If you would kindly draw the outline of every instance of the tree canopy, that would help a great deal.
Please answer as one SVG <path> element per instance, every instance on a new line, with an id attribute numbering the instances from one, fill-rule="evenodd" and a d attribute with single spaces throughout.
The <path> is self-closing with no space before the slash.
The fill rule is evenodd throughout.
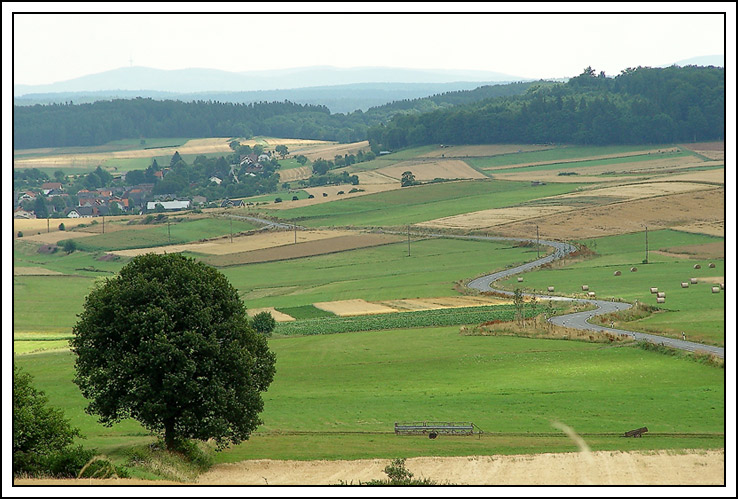
<path id="1" fill-rule="evenodd" d="M 261 393 L 267 390 L 275 374 L 275 356 L 268 348 L 266 338 L 252 329 L 243 303 L 224 275 L 208 265 L 178 254 L 146 254 L 134 258 L 115 276 L 96 286 L 86 299 L 70 343 L 76 356 L 74 380 L 90 403 L 85 411 L 98 416 L 101 423 L 108 426 L 125 418 L 134 418 L 149 430 L 163 435 L 168 449 L 173 449 L 184 439 L 214 440 L 220 448 L 246 440 L 261 422 L 259 415 L 263 408 Z"/>

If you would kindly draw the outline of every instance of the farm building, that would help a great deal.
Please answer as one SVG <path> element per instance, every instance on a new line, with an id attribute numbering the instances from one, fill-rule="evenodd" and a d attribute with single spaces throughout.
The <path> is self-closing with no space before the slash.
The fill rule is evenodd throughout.
<path id="1" fill-rule="evenodd" d="M 168 210 L 178 210 L 189 209 L 191 204 L 189 200 L 183 201 L 152 201 L 147 203 L 147 210 L 155 210 L 157 205 L 161 205 L 163 209 Z"/>

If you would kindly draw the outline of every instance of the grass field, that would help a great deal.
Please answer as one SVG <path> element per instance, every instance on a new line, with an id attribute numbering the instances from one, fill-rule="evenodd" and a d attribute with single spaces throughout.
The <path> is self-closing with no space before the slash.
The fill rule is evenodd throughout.
<path id="1" fill-rule="evenodd" d="M 218 462 L 233 462 L 245 459 L 345 459 L 433 455 L 438 456 L 576 451 L 576 445 L 550 425 L 554 421 L 561 421 L 579 432 L 593 449 L 717 448 L 724 446 L 723 369 L 629 347 L 612 347 L 575 341 L 459 336 L 458 326 L 275 339 L 269 341 L 278 358 L 276 378 L 265 396 L 264 424 L 250 440 L 215 456 Z M 145 430 L 131 420 L 106 429 L 83 411 L 85 402 L 73 382 L 73 357 L 71 353 L 48 353 L 16 356 L 16 363 L 35 376 L 36 385 L 47 393 L 51 403 L 62 408 L 87 437 L 85 444 L 117 459 L 123 458 L 125 448 L 151 439 Z M 442 437 L 434 441 L 421 437 L 399 437 L 392 434 L 394 421 L 472 421 L 485 431 L 483 437 Z M 621 432 L 644 425 L 650 427 L 647 439 L 622 439 Z"/>
<path id="2" fill-rule="evenodd" d="M 294 209 L 283 210 L 273 213 L 283 219 L 297 221 L 302 225 L 313 227 L 320 226 L 397 226 L 422 222 L 442 217 L 486 209 L 512 206 L 529 200 L 572 192 L 577 188 L 577 184 L 560 184 L 532 187 L 530 183 L 491 181 L 484 180 L 440 183 L 418 186 L 360 197 L 355 199 L 342 200 Z"/>
<path id="3" fill-rule="evenodd" d="M 648 305 L 657 306 L 664 311 L 639 321 L 618 323 L 618 327 L 681 338 L 681 332 L 685 331 L 690 340 L 723 346 L 725 341 L 725 293 L 712 294 L 710 283 L 702 283 L 685 288 L 681 288 L 681 283 L 694 278 L 717 278 L 725 275 L 725 259 L 679 258 L 653 252 L 659 248 L 677 249 L 681 247 L 691 248 L 723 242 L 722 238 L 713 237 L 670 230 L 649 231 L 649 265 L 641 264 L 645 257 L 645 232 L 581 241 L 588 247 L 598 253 L 597 257 L 565 266 L 539 270 L 525 274 L 524 289 L 544 290 L 549 286 L 555 286 L 557 294 L 583 296 L 581 286 L 585 284 L 601 298 L 616 297 L 629 301 L 637 300 Z M 655 295 L 650 292 L 650 287 L 657 287 L 659 291 L 666 293 L 666 303 L 657 304 Z M 513 278 L 499 286 L 512 290 L 519 285 Z M 621 270 L 621 276 L 613 276 L 616 270 Z M 699 263 L 702 269 L 696 270 L 692 267 Z M 708 268 L 711 262 L 715 264 L 715 268 Z M 636 272 L 629 271 L 633 267 L 637 268 Z"/>

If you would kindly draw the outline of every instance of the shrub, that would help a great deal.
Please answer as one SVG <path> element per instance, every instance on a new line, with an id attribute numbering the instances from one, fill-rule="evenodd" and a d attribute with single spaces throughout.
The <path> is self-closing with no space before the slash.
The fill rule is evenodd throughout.
<path id="1" fill-rule="evenodd" d="M 292 201 L 295 201 L 299 199 L 298 196 L 296 196 L 296 195 L 292 197 Z"/>
<path id="2" fill-rule="evenodd" d="M 251 320 L 251 325 L 258 333 L 270 336 L 272 332 L 276 326 L 276 321 L 273 317 L 270 312 L 264 311 L 254 315 L 254 316 Z"/>
<path id="3" fill-rule="evenodd" d="M 281 203 L 282 201 L 283 200 L 279 197 L 277 197 L 274 202 L 277 203 Z"/>
<path id="4" fill-rule="evenodd" d="M 18 231 L 17 236 L 18 238 L 22 238 L 23 237 L 23 233 L 22 231 Z"/>
<path id="5" fill-rule="evenodd" d="M 65 225 L 64 223 L 60 223 L 58 227 L 58 230 L 61 231 L 65 231 Z"/>

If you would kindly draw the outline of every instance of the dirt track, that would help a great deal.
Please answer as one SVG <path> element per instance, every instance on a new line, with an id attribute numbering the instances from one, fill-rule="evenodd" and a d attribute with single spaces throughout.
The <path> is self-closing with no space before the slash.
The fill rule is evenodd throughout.
<path id="1" fill-rule="evenodd" d="M 680 453 L 669 451 L 631 452 L 608 451 L 506 456 L 426 457 L 406 459 L 406 467 L 418 478 L 429 478 L 441 484 L 462 485 L 653 485 L 724 485 L 725 455 L 722 450 L 699 450 Z M 207 486 L 236 485 L 329 485 L 343 483 L 355 484 L 375 479 L 385 479 L 384 468 L 390 461 L 386 459 L 348 461 L 294 461 L 254 460 L 216 466 L 201 476 L 197 484 Z M 157 482 L 138 480 L 17 480 L 17 485 L 173 485 L 175 482 Z"/>

